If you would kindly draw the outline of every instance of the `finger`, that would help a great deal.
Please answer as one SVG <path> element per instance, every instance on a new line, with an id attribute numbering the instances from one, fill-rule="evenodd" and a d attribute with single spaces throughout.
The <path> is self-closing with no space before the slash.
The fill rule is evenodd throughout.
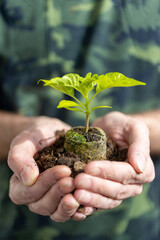
<path id="1" fill-rule="evenodd" d="M 73 214 L 72 219 L 75 221 L 82 221 L 83 220 L 88 216 L 92 214 L 96 211 L 97 211 L 97 209 L 93 207 L 85 206 L 83 206 L 83 211 L 81 212 L 80 210 L 80 213 L 78 208 L 78 211 L 77 211 Z"/>
<path id="2" fill-rule="evenodd" d="M 87 164 L 84 171 L 88 174 L 94 176 L 100 177 L 101 178 L 110 180 L 125 184 L 144 184 L 153 181 L 153 180 L 155 176 L 154 166 L 152 160 L 149 158 L 146 168 L 144 172 L 140 174 L 137 174 L 137 173 L 130 164 L 126 162 L 107 161 L 94 161 Z"/>
<path id="3" fill-rule="evenodd" d="M 34 149 L 33 147 L 31 143 L 27 143 L 26 145 L 24 144 L 19 145 L 12 148 L 11 149 L 9 153 L 8 160 L 8 164 L 11 169 L 16 175 L 19 179 L 19 180 L 23 182 L 24 185 L 29 186 L 33 184 L 35 182 L 39 175 L 39 170 L 37 164 L 36 164 L 34 159 L 32 156 L 34 155 L 35 151 L 32 150 Z M 30 149 L 30 151 L 28 154 L 28 149 Z M 32 146 L 32 148 L 30 147 Z"/>
<path id="4" fill-rule="evenodd" d="M 155 177 L 155 170 L 153 162 L 151 158 L 150 159 L 150 155 L 147 162 L 146 161 L 146 166 L 144 172 L 140 174 L 136 174 L 134 178 L 130 178 L 128 182 L 128 183 L 133 184 L 142 184 L 149 183 L 153 181 Z"/>
<path id="5" fill-rule="evenodd" d="M 89 191 L 90 192 L 99 194 L 105 196 L 105 197 L 117 200 L 121 200 L 138 195 L 142 192 L 142 185 L 135 184 L 127 185 L 122 184 L 114 181 L 104 179 L 97 177 L 95 177 L 85 174 L 82 173 L 77 176 L 75 180 L 75 187 L 79 189 L 84 189 Z"/>
<path id="6" fill-rule="evenodd" d="M 142 173 L 146 167 L 149 155 L 150 147 L 149 137 L 149 133 L 148 129 L 145 124 L 141 123 L 141 121 L 137 121 L 134 119 L 130 120 L 129 120 L 125 127 L 125 136 L 129 144 L 128 156 L 128 160 L 129 162 L 133 167 L 136 171 L 138 173 Z"/>
<path id="7" fill-rule="evenodd" d="M 12 201 L 16 204 L 28 204 L 32 202 L 38 201 L 45 193 L 49 191 L 49 190 L 59 179 L 70 176 L 71 172 L 71 171 L 68 167 L 64 166 L 56 166 L 54 167 L 49 169 L 44 172 L 45 173 L 40 174 L 40 175 L 35 184 L 29 187 L 25 186 L 21 181 L 20 182 L 16 175 L 13 175 L 10 181 L 10 186 L 9 195 Z"/>
<path id="8" fill-rule="evenodd" d="M 64 195 L 69 193 L 73 191 L 74 190 L 73 179 L 74 178 L 68 177 L 66 178 L 60 179 L 57 183 L 53 185 L 47 193 L 40 199 L 36 202 L 29 204 L 28 205 L 29 209 L 33 212 L 38 214 L 48 216 L 52 214 L 57 208 L 61 200 L 61 199 Z"/>
<path id="9" fill-rule="evenodd" d="M 39 174 L 39 170 L 37 165 L 33 157 L 38 150 L 39 150 L 38 143 L 37 143 L 33 133 L 27 130 L 25 131 L 24 131 L 15 138 L 12 142 L 10 150 L 8 156 L 8 164 L 11 169 L 19 179 L 19 180 L 23 182 L 24 185 L 29 186 L 33 184 L 36 180 Z"/>
<path id="10" fill-rule="evenodd" d="M 70 219 L 73 214 L 75 213 L 79 206 L 79 204 L 75 199 L 72 194 L 68 194 L 64 196 L 61 201 L 59 205 L 58 206 L 57 210 L 52 213 L 50 217 L 53 221 L 60 222 L 65 222 Z"/>
<path id="11" fill-rule="evenodd" d="M 98 194 L 96 193 L 92 193 L 86 190 L 78 189 L 74 192 L 74 196 L 75 198 L 80 204 L 90 206 L 95 208 L 104 209 L 111 209 L 116 207 L 120 205 L 121 204 L 121 200 L 114 200 Z"/>

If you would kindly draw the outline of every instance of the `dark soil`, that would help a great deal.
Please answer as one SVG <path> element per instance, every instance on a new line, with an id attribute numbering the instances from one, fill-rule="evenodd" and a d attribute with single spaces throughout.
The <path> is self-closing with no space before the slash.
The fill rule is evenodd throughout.
<path id="1" fill-rule="evenodd" d="M 87 133 L 85 133 L 83 128 L 78 128 L 77 126 L 76 131 L 76 132 L 82 135 L 86 138 L 86 142 L 89 142 L 96 141 L 100 140 L 101 136 L 99 136 L 99 132 L 96 128 L 92 128 L 92 130 L 90 127 Z"/>
<path id="2" fill-rule="evenodd" d="M 53 166 L 62 165 L 66 165 L 71 168 L 72 172 L 72 176 L 75 177 L 78 173 L 83 172 L 84 168 L 86 164 L 75 154 L 72 152 L 66 152 L 64 148 L 65 135 L 65 131 L 57 131 L 56 134 L 56 139 L 54 143 L 54 144 L 49 147 L 44 148 L 42 151 L 37 153 L 34 157 L 37 164 L 41 173 L 42 172 L 49 168 L 52 168 Z M 108 137 L 107 136 L 106 148 L 107 150 L 106 155 L 106 159 L 108 160 L 119 161 L 123 161 L 126 159 L 127 153 L 127 149 L 124 149 L 120 151 L 115 143 Z"/>

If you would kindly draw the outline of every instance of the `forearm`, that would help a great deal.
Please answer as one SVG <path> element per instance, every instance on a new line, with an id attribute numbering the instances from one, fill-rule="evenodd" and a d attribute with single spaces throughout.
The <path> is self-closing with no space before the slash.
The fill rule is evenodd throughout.
<path id="1" fill-rule="evenodd" d="M 31 123 L 33 122 L 34 118 L 22 116 L 17 114 L 15 114 L 8 112 L 0 111 L 0 161 L 5 160 L 6 160 L 12 139 L 21 131 L 25 129 L 30 126 Z"/>
<path id="2" fill-rule="evenodd" d="M 134 114 L 135 117 L 140 119 L 141 120 L 146 124 L 149 129 L 150 136 L 151 150 L 151 154 L 154 155 L 160 155 L 160 109 L 156 110 L 150 111 L 149 112 L 145 112 L 137 114 Z"/>

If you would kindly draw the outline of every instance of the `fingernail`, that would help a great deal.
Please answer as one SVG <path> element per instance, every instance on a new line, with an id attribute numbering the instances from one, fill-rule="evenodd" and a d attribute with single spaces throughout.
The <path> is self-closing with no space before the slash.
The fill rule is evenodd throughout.
<path id="1" fill-rule="evenodd" d="M 86 217 L 87 216 L 82 213 L 76 212 L 76 214 L 78 218 L 78 220 L 84 220 Z"/>
<path id="2" fill-rule="evenodd" d="M 136 158 L 138 167 L 140 171 L 140 173 L 143 173 L 145 168 L 145 163 L 146 163 L 144 155 L 141 153 L 137 153 L 137 154 Z"/>
<path id="3" fill-rule="evenodd" d="M 81 216 L 81 220 L 83 220 L 87 218 L 85 217 L 87 216 L 83 215 Z"/>
<path id="4" fill-rule="evenodd" d="M 65 211 L 72 210 L 74 208 L 72 204 L 68 203 L 63 203 L 63 205 L 62 206 Z"/>
<path id="5" fill-rule="evenodd" d="M 92 214 L 93 212 L 93 208 L 91 207 L 85 207 L 85 215 L 88 216 Z"/>
<path id="6" fill-rule="evenodd" d="M 90 179 L 84 179 L 82 180 L 77 183 L 77 187 L 79 188 L 83 188 L 86 187 L 84 188 L 88 187 L 87 188 L 91 187 L 92 184 Z"/>
<path id="7" fill-rule="evenodd" d="M 20 175 L 22 181 L 24 185 L 29 186 L 31 186 L 35 181 L 37 177 L 36 173 L 31 166 L 27 165 L 29 166 L 25 166 L 21 172 Z"/>
<path id="8" fill-rule="evenodd" d="M 101 175 L 101 169 L 98 167 L 94 167 L 96 168 L 92 168 L 87 171 L 87 173 L 94 176 L 97 176 Z"/>
<path id="9" fill-rule="evenodd" d="M 71 169 L 67 168 L 69 167 L 64 167 L 63 170 L 62 168 L 60 172 L 60 169 L 54 170 L 54 174 L 55 180 L 58 180 L 62 178 L 63 177 L 61 176 L 66 177 L 71 175 Z"/>
<path id="10" fill-rule="evenodd" d="M 86 192 L 81 192 L 81 193 L 78 198 L 78 201 L 81 201 L 86 203 L 90 202 L 91 198 L 91 197 L 90 193 L 85 191 Z"/>

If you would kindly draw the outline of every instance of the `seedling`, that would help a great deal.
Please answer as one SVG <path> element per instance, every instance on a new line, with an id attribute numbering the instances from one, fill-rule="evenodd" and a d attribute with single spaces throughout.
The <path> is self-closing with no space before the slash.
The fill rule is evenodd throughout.
<path id="1" fill-rule="evenodd" d="M 132 78 L 129 78 L 122 74 L 117 72 L 111 72 L 104 75 L 101 75 L 88 73 L 84 78 L 78 75 L 73 73 L 67 74 L 60 78 L 61 77 L 56 77 L 49 80 L 46 80 L 42 79 L 38 81 L 44 81 L 44 86 L 51 86 L 51 87 L 68 95 L 73 98 L 73 101 L 69 100 L 61 100 L 58 105 L 57 108 L 65 108 L 72 111 L 78 111 L 84 113 L 86 117 L 85 128 L 85 133 L 87 133 L 89 128 L 89 117 L 92 112 L 96 109 L 101 108 L 111 108 L 111 106 L 98 106 L 92 107 L 90 110 L 90 104 L 95 97 L 102 91 L 109 88 L 116 87 L 129 87 L 139 85 L 145 85 L 145 83 L 143 82 L 138 81 Z M 85 102 L 81 102 L 75 95 L 75 91 L 78 91 L 83 97 Z M 95 88 L 94 94 L 90 97 L 90 92 L 94 90 Z"/>
<path id="2" fill-rule="evenodd" d="M 92 112 L 96 109 L 101 108 L 111 108 L 111 106 L 95 106 L 91 107 L 91 103 L 96 96 L 102 91 L 109 88 L 116 87 L 129 87 L 139 85 L 145 85 L 145 83 L 127 77 L 120 73 L 116 72 L 112 72 L 104 75 L 100 75 L 88 73 L 84 78 L 76 74 L 71 73 L 63 76 L 62 78 L 58 77 L 47 80 L 42 79 L 39 81 L 43 81 L 45 86 L 50 86 L 55 89 L 61 92 L 70 96 L 74 100 L 61 100 L 56 108 L 65 108 L 72 111 L 79 111 L 85 114 L 86 120 L 85 127 L 79 126 L 74 127 L 67 131 L 64 135 L 64 140 L 59 141 L 61 153 L 59 153 L 57 145 L 58 143 L 56 139 L 56 144 L 54 147 L 54 151 L 50 152 L 51 158 L 53 162 L 53 166 L 58 165 L 64 164 L 68 166 L 72 169 L 72 176 L 75 176 L 81 172 L 83 172 L 85 167 L 88 162 L 98 160 L 96 161 L 102 160 L 121 161 L 125 161 L 127 156 L 127 149 L 120 150 L 117 145 L 107 134 L 108 131 L 104 132 L 101 128 L 97 127 L 89 127 L 89 117 Z M 47 163 L 45 155 L 42 154 L 42 161 L 41 156 L 37 162 L 37 165 L 40 160 L 40 167 L 44 164 L 44 169 L 46 169 L 52 165 Z M 82 94 L 82 101 L 77 96 L 76 92 L 80 93 L 80 98 Z M 53 155 L 57 148 L 58 154 Z"/>

